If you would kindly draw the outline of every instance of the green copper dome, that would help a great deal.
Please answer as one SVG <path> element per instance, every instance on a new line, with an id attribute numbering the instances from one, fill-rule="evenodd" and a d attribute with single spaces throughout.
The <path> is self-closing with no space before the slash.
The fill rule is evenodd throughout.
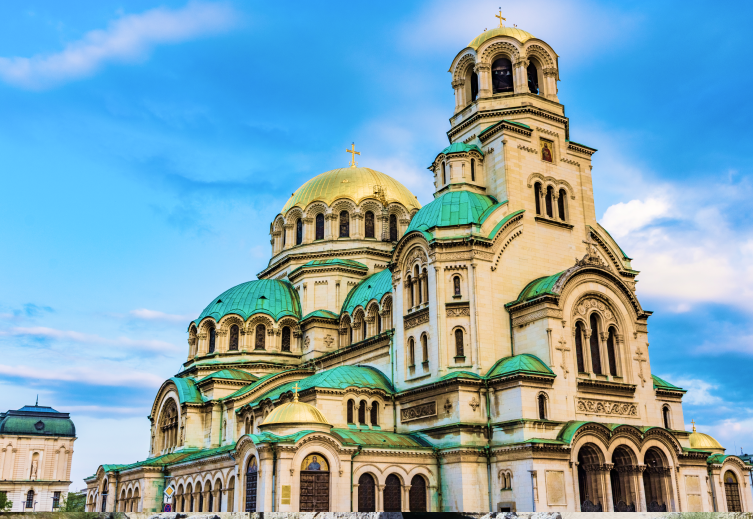
<path id="1" fill-rule="evenodd" d="M 359 306 L 365 307 L 368 302 L 374 299 L 380 303 L 382 298 L 385 294 L 392 292 L 392 275 L 390 269 L 385 269 L 381 271 L 371 275 L 362 281 L 355 287 L 351 290 L 343 304 L 342 311 L 350 314 Z"/>
<path id="2" fill-rule="evenodd" d="M 553 377 L 557 376 L 553 372 L 542 360 L 535 356 L 530 354 L 521 354 L 501 359 L 493 366 L 487 374 L 485 378 L 503 377 L 518 374 L 542 375 L 549 377 Z"/>
<path id="3" fill-rule="evenodd" d="M 450 191 L 442 195 L 422 208 L 413 218 L 405 234 L 414 231 L 429 231 L 433 228 L 465 225 L 473 223 L 481 224 L 496 206 L 500 205 L 494 197 L 467 191 Z"/>
<path id="4" fill-rule="evenodd" d="M 286 281 L 272 280 L 256 280 L 240 284 L 224 292 L 209 304 L 194 322 L 198 325 L 204 318 L 211 317 L 218 321 L 227 314 L 237 314 L 245 320 L 251 315 L 258 313 L 263 313 L 269 315 L 276 321 L 285 316 L 301 317 L 301 307 L 298 295 L 292 284 Z"/>
<path id="5" fill-rule="evenodd" d="M 59 412 L 50 407 L 36 406 L 25 406 L 19 410 L 0 414 L 0 435 L 21 435 L 67 437 L 76 437 L 75 427 L 68 414 Z"/>

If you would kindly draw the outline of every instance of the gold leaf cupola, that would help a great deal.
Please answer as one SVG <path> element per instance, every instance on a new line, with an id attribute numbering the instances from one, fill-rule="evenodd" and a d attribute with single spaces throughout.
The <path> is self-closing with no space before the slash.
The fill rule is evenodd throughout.
<path id="1" fill-rule="evenodd" d="M 294 393 L 292 402 L 285 403 L 275 408 L 264 420 L 260 425 L 261 430 L 268 430 L 276 434 L 289 434 L 294 431 L 303 429 L 320 430 L 327 432 L 331 429 L 332 425 L 328 422 L 325 416 L 314 406 L 304 402 L 300 402 L 298 396 L 298 385 L 297 383 L 291 388 Z"/>

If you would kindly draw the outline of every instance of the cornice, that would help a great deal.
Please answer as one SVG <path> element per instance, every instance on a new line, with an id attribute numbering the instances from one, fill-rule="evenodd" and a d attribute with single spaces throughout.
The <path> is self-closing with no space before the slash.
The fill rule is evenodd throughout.
<path id="1" fill-rule="evenodd" d="M 313 370 L 318 369 L 323 364 L 336 359 L 342 356 L 374 346 L 381 347 L 389 345 L 389 341 L 394 334 L 394 329 L 390 329 L 385 331 L 378 335 L 370 337 L 346 347 L 338 349 L 325 355 L 314 358 L 301 364 L 301 368 L 310 368 Z M 383 344 L 382 341 L 388 341 Z"/>
<path id="2" fill-rule="evenodd" d="M 627 396 L 631 396 L 635 394 L 636 388 L 636 384 L 631 384 L 601 380 L 584 379 L 578 378 L 577 381 L 577 385 L 578 391 L 593 393 Z"/>
<path id="3" fill-rule="evenodd" d="M 530 115 L 537 116 L 564 125 L 566 137 L 569 135 L 569 121 L 567 118 L 535 107 L 528 106 L 526 107 L 509 108 L 481 111 L 477 112 L 469 118 L 450 129 L 447 133 L 448 139 L 452 143 L 454 137 L 472 125 L 484 119 L 497 118 L 503 118 L 514 115 Z"/>
<path id="4" fill-rule="evenodd" d="M 281 270 L 289 266 L 293 260 L 306 262 L 313 260 L 337 258 L 342 258 L 348 256 L 375 256 L 380 259 L 389 261 L 392 255 L 390 251 L 383 251 L 379 249 L 364 247 L 359 247 L 351 249 L 328 250 L 317 252 L 312 252 L 293 254 L 289 254 L 275 263 L 270 265 L 256 275 L 260 279 L 266 279 L 274 276 Z M 334 242 L 338 240 L 330 240 Z"/>
<path id="5" fill-rule="evenodd" d="M 355 276 L 364 277 L 368 275 L 368 270 L 358 269 L 342 266 L 338 266 L 317 267 L 307 267 L 290 274 L 288 278 L 292 284 L 293 283 L 307 275 L 329 273 L 334 272 L 347 274 Z"/>

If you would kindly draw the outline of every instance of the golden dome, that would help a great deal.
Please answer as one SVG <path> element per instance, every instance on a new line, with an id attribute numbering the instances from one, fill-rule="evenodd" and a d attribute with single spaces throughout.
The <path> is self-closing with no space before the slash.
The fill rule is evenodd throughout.
<path id="1" fill-rule="evenodd" d="M 301 186 L 290 198 L 282 209 L 282 214 L 286 213 L 295 206 L 302 208 L 315 201 L 321 201 L 330 206 L 335 200 L 342 198 L 350 199 L 357 204 L 367 198 L 379 198 L 375 193 L 375 187 L 381 187 L 387 203 L 397 202 L 405 206 L 409 212 L 421 207 L 417 199 L 408 189 L 395 179 L 383 173 L 368 168 L 356 167 L 348 167 L 325 172 L 311 179 Z"/>
<path id="2" fill-rule="evenodd" d="M 711 436 L 707 434 L 696 432 L 694 426 L 693 433 L 691 433 L 689 438 L 691 448 L 704 450 L 709 449 L 717 449 L 724 450 L 724 447 L 715 439 Z"/>
<path id="3" fill-rule="evenodd" d="M 534 38 L 534 36 L 524 30 L 513 27 L 497 27 L 484 32 L 471 41 L 468 46 L 476 50 L 486 41 L 497 36 L 508 36 L 516 39 L 522 43 L 524 43 L 528 40 Z"/>
<path id="4" fill-rule="evenodd" d="M 277 424 L 315 424 L 330 425 L 322 413 L 315 407 L 309 404 L 298 401 L 297 391 L 294 397 L 294 402 L 289 402 L 277 407 L 266 417 L 261 426 Z"/>

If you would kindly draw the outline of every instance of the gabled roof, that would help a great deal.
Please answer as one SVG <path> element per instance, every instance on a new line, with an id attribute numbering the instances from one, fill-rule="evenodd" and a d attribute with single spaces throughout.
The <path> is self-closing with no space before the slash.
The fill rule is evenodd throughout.
<path id="1" fill-rule="evenodd" d="M 259 379 L 257 376 L 241 370 L 231 369 L 223 369 L 207 376 L 198 381 L 201 382 L 211 379 L 221 379 L 247 381 L 253 382 Z"/>
<path id="2" fill-rule="evenodd" d="M 220 399 L 222 400 L 229 399 L 238 397 L 248 393 L 266 382 L 270 379 L 274 377 L 279 376 L 292 370 L 289 369 L 284 371 L 272 373 L 266 375 L 262 377 L 248 385 L 238 390 L 231 394 Z"/>
<path id="3" fill-rule="evenodd" d="M 342 309 L 342 313 L 346 312 L 350 314 L 359 306 L 365 307 L 369 301 L 376 299 L 379 303 L 385 294 L 392 292 L 392 273 L 388 268 L 371 275 L 363 280 L 350 291 L 343 304 Z"/>
<path id="4" fill-rule="evenodd" d="M 266 393 L 249 404 L 253 407 L 265 399 L 275 400 L 292 389 L 294 385 L 298 384 L 298 393 L 316 387 L 323 388 L 345 389 L 349 387 L 360 387 L 380 389 L 390 394 L 395 391 L 388 378 L 380 371 L 375 368 L 363 366 L 338 366 L 305 378 L 301 380 L 286 383 Z"/>
<path id="5" fill-rule="evenodd" d="M 305 269 L 314 268 L 333 267 L 340 266 L 359 270 L 368 271 L 368 267 L 364 264 L 354 260 L 335 258 L 334 259 L 320 260 L 312 260 L 292 270 L 289 276 L 291 276 L 300 270 Z"/>
<path id="6" fill-rule="evenodd" d="M 454 371 L 443 376 L 438 380 L 440 381 L 453 380 L 451 379 L 464 378 L 475 379 L 479 380 L 483 378 L 479 375 L 475 373 L 467 371 Z"/>
<path id="7" fill-rule="evenodd" d="M 332 319 L 339 320 L 339 315 L 331 311 L 324 309 L 319 310 L 315 310 L 304 316 L 300 321 L 304 321 L 310 318 L 316 317 L 328 319 Z"/>
<path id="8" fill-rule="evenodd" d="M 229 452 L 235 449 L 235 443 L 211 449 L 191 450 L 171 453 L 146 459 L 142 461 L 129 464 L 105 464 L 101 466 L 105 472 L 118 471 L 122 471 L 142 467 L 162 467 L 175 464 L 193 461 Z"/>
<path id="9" fill-rule="evenodd" d="M 188 377 L 172 377 L 168 379 L 174 383 L 178 392 L 179 400 L 180 404 L 187 403 L 201 403 L 205 401 L 197 387 L 195 379 Z"/>
<path id="10" fill-rule="evenodd" d="M 441 152 L 436 156 L 443 155 L 449 155 L 459 153 L 466 153 L 472 151 L 479 153 L 483 158 L 484 154 L 483 151 L 475 144 L 470 145 L 462 142 L 457 142 L 448 146 Z"/>
<path id="11" fill-rule="evenodd" d="M 664 380 L 657 376 L 652 374 L 653 384 L 653 389 L 662 389 L 671 391 L 682 392 L 687 392 L 687 391 Z"/>
<path id="12" fill-rule="evenodd" d="M 344 444 L 349 445 L 360 445 L 364 447 L 372 447 L 402 449 L 432 449 L 432 445 L 426 440 L 415 434 L 403 434 L 384 431 L 333 428 L 330 432 L 334 435 Z"/>
<path id="13" fill-rule="evenodd" d="M 536 356 L 529 354 L 520 354 L 501 359 L 494 364 L 487 374 L 485 378 L 489 379 L 493 378 L 502 377 L 518 374 L 527 374 L 551 377 L 556 377 L 553 371 L 542 361 Z"/>
<path id="14" fill-rule="evenodd" d="M 563 271 L 556 274 L 539 278 L 534 280 L 527 284 L 521 292 L 516 300 L 505 305 L 510 306 L 531 300 L 532 300 L 543 295 L 558 295 L 553 289 L 558 280 L 567 271 Z"/>
<path id="15" fill-rule="evenodd" d="M 261 313 L 266 314 L 277 320 L 285 316 L 301 317 L 301 307 L 298 294 L 290 282 L 277 280 L 255 280 L 240 284 L 225 291 L 211 302 L 194 322 L 198 325 L 205 317 L 211 317 L 218 321 L 227 314 L 237 314 L 244 320 L 253 314 Z"/>

